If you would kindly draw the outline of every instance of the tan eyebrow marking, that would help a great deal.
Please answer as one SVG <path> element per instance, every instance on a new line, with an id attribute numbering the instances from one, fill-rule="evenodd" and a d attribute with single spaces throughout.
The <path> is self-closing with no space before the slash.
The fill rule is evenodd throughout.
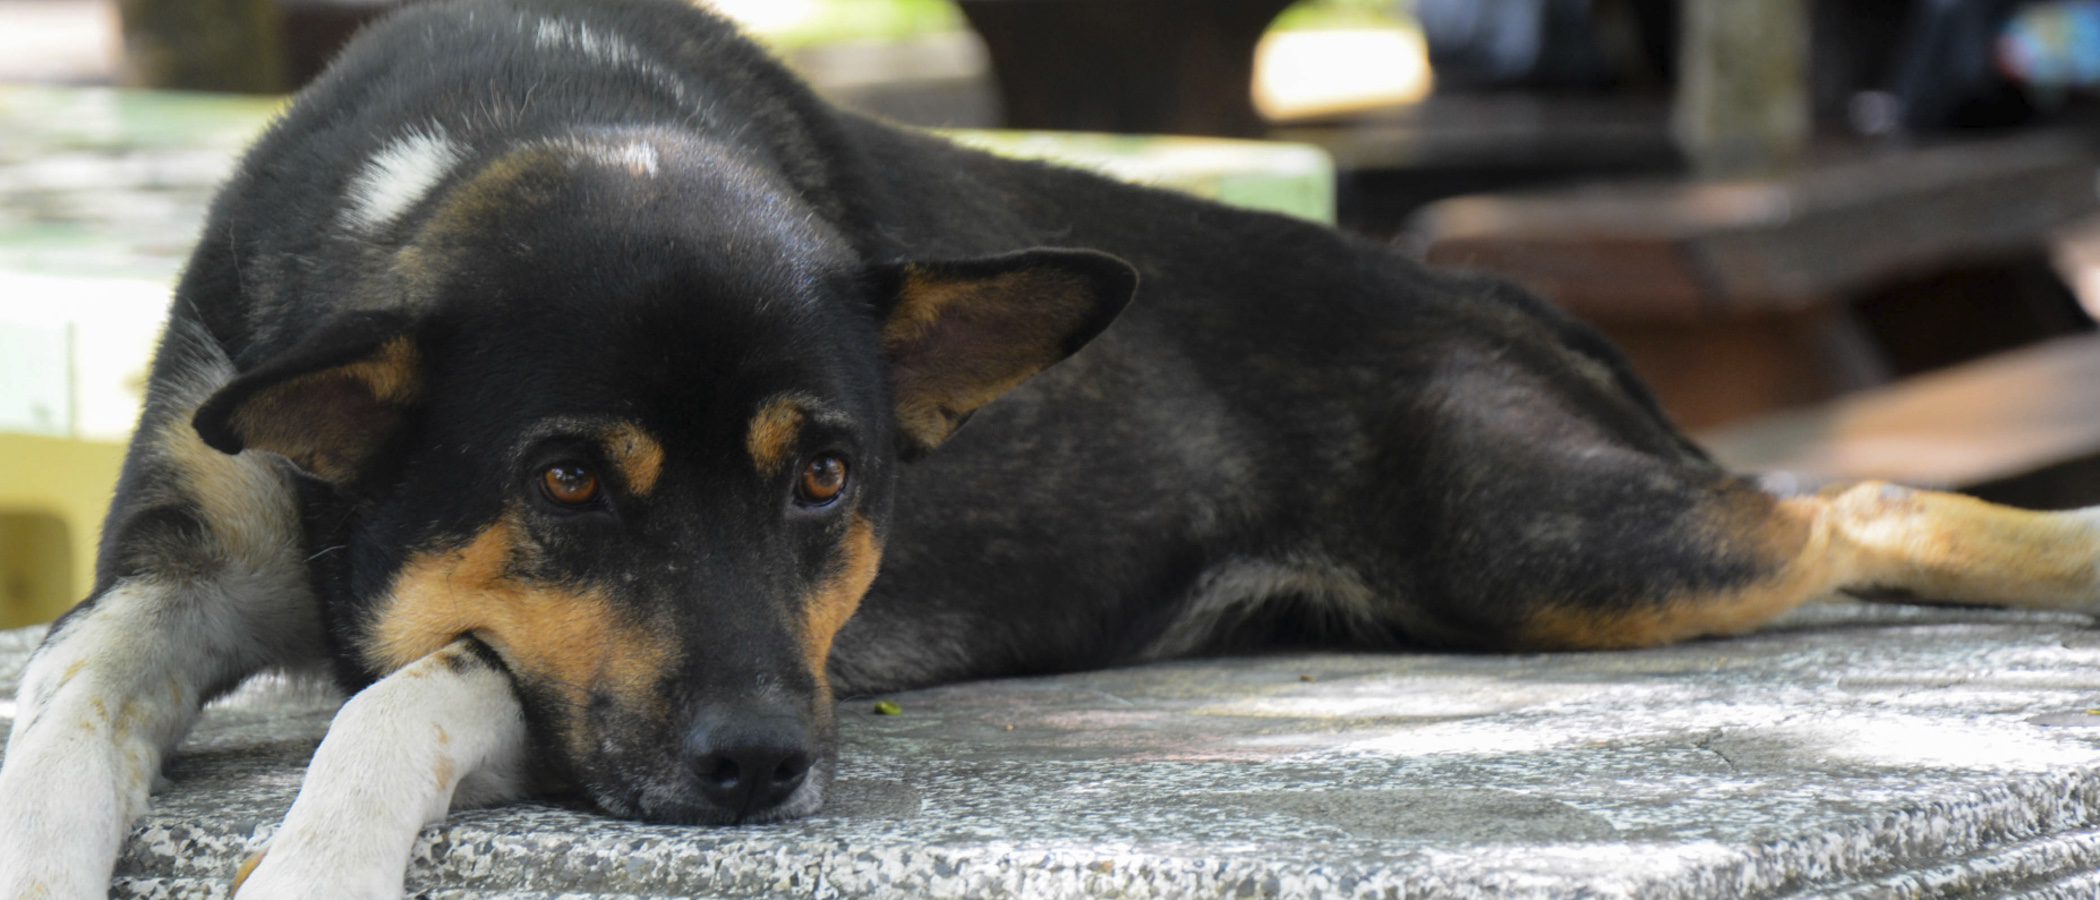
<path id="1" fill-rule="evenodd" d="M 645 497 L 654 489 L 661 475 L 665 454 L 661 443 L 646 431 L 632 423 L 623 422 L 612 425 L 601 433 L 600 440 L 607 455 L 621 471 L 629 491 Z"/>
<path id="2" fill-rule="evenodd" d="M 778 475 L 788 463 L 807 415 L 803 398 L 792 394 L 774 396 L 762 404 L 750 422 L 746 446 L 752 461 L 760 474 L 769 477 Z"/>

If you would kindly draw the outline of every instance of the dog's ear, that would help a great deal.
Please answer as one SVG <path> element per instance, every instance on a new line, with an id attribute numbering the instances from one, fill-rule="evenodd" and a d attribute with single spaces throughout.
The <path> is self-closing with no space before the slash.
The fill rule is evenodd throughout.
<path id="1" fill-rule="evenodd" d="M 199 408 L 192 422 L 206 444 L 228 454 L 254 449 L 282 455 L 313 476 L 338 485 L 347 485 L 406 420 L 422 393 L 421 352 L 409 322 L 396 314 L 350 314 L 329 322 L 289 350 L 229 382 Z"/>
<path id="2" fill-rule="evenodd" d="M 943 443 L 973 412 L 1045 368 L 1069 356 L 1106 329 L 1132 298 L 1139 277 L 1131 265 L 1115 256 L 1088 250 L 1043 248 L 971 260 L 909 263 L 891 271 L 896 296 L 882 329 L 882 345 L 891 368 L 895 404 L 907 456 L 919 455 Z"/>

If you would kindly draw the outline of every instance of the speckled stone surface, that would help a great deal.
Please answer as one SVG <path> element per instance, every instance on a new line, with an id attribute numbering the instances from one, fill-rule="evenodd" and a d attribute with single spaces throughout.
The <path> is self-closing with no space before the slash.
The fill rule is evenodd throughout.
<path id="1" fill-rule="evenodd" d="M 980 683 L 893 696 L 903 714 L 877 717 L 865 701 L 842 706 L 843 751 L 836 797 L 820 816 L 790 824 L 730 829 L 648 826 L 543 803 L 459 813 L 423 834 L 407 879 L 411 895 L 432 897 L 795 896 L 1767 896 L 1895 897 L 1967 895 L 2094 896 L 2100 884 L 2100 634 L 2083 617 L 1842 605 L 1807 609 L 1761 635 L 1647 652 L 1508 656 L 1308 655 L 1201 661 L 1051 678 Z M 328 697 L 279 685 L 249 690 L 214 708 L 167 768 L 168 782 L 122 856 L 116 894 L 135 897 L 218 896 L 237 859 L 269 837 L 331 715 Z M 8 696 L 31 633 L 0 633 L 0 689 Z"/>

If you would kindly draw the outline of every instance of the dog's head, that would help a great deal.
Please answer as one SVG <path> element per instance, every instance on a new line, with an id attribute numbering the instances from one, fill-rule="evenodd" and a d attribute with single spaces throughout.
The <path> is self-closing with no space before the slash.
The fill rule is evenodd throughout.
<path id="1" fill-rule="evenodd" d="M 347 554 L 347 644 L 372 673 L 386 673 L 468 634 L 481 640 L 513 673 L 543 753 L 608 811 L 651 819 L 721 823 L 803 815 L 820 804 L 834 755 L 826 661 L 834 638 L 877 576 L 897 465 L 940 444 L 972 412 L 1101 333 L 1129 299 L 1136 276 L 1127 264 L 1095 252 L 1043 249 L 967 261 L 870 263 L 766 173 L 688 143 L 641 141 L 535 145 L 490 162 L 426 204 L 346 291 L 354 299 L 291 349 L 252 367 L 201 407 L 195 423 L 216 448 L 275 452 L 334 488 L 358 510 L 335 552 Z"/>

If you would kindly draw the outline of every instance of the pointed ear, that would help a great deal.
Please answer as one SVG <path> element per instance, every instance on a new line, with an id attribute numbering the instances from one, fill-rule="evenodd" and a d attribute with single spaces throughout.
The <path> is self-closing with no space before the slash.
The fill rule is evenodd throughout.
<path id="1" fill-rule="evenodd" d="M 228 383 L 200 407 L 192 421 L 206 444 L 228 454 L 254 449 L 282 455 L 317 478 L 340 485 L 350 482 L 402 425 L 422 394 L 421 352 L 406 318 L 390 314 L 356 314 L 331 321 L 291 349 Z"/>
<path id="2" fill-rule="evenodd" d="M 893 272 L 897 296 L 882 329 L 882 346 L 890 363 L 897 415 L 908 456 L 931 450 L 947 439 L 973 412 L 1045 368 L 1071 355 L 1107 328 L 1132 298 L 1139 277 L 1132 266 L 1115 256 L 1088 250 L 1042 248 L 972 260 L 905 264 Z"/>

